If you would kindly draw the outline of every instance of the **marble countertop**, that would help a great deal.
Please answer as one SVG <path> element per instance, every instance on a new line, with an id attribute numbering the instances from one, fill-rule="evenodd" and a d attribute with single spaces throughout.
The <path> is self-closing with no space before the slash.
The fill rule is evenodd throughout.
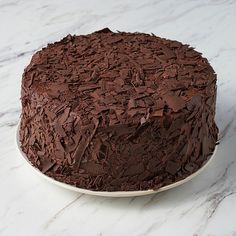
<path id="1" fill-rule="evenodd" d="M 222 236 L 236 235 L 236 123 L 235 119 L 236 111 L 236 0 L 204 0 L 198 1 L 188 0 L 149 0 L 145 1 L 137 0 L 122 1 L 54 0 L 49 1 L 43 0 L 36 1 L 24 0 L 0 0 L 0 150 L 0 236 L 25 235 L 48 235 L 52 236 L 87 235 L 105 236 L 116 235 L 130 235 L 134 236 L 149 235 L 201 236 L 199 235 Z M 160 36 L 178 40 L 191 45 L 208 58 L 218 75 L 217 113 L 216 118 L 220 133 L 220 144 L 215 158 L 201 175 L 180 187 L 159 194 L 142 197 L 117 199 L 87 196 L 62 189 L 47 182 L 43 179 L 39 178 L 23 160 L 16 149 L 15 139 L 16 129 L 20 113 L 20 91 L 21 77 L 24 67 L 28 64 L 33 53 L 50 42 L 58 40 L 68 34 L 84 34 L 98 30 L 107 26 L 112 30 L 153 33 Z"/>

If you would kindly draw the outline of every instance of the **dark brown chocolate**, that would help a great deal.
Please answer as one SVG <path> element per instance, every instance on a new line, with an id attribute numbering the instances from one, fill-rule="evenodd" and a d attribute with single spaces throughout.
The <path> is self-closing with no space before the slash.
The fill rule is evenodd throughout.
<path id="1" fill-rule="evenodd" d="M 218 130 L 214 122 L 216 93 L 216 75 L 206 59 L 192 48 L 177 42 L 142 33 L 113 33 L 107 28 L 88 35 L 76 36 L 69 35 L 60 41 L 49 45 L 35 54 L 23 74 L 21 95 L 22 109 L 20 132 L 21 147 L 33 165 L 46 174 L 60 181 L 87 189 L 105 191 L 156 189 L 184 178 L 199 169 L 213 152 L 217 139 Z"/>

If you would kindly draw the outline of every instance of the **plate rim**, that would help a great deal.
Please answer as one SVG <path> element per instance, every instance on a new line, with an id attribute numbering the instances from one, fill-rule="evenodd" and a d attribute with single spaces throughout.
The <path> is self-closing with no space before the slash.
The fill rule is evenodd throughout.
<path id="1" fill-rule="evenodd" d="M 43 173 L 30 162 L 27 157 L 25 153 L 22 151 L 19 137 L 20 121 L 17 126 L 16 136 L 15 141 L 16 139 L 16 145 L 18 150 L 25 162 L 29 164 L 37 175 L 40 176 L 49 182 L 56 185 L 69 190 L 83 194 L 94 195 L 92 196 L 113 197 L 133 197 L 146 195 L 158 193 L 168 190 L 169 190 L 184 184 L 191 180 L 205 170 L 210 163 L 213 159 L 216 154 L 217 149 L 219 145 L 215 145 L 215 148 L 209 159 L 205 162 L 203 166 L 193 173 L 185 178 L 176 182 L 170 184 L 162 187 L 156 190 L 149 189 L 149 190 L 127 191 L 97 191 L 81 188 L 65 183 L 59 181 L 54 179 L 55 178 L 50 177 Z"/>

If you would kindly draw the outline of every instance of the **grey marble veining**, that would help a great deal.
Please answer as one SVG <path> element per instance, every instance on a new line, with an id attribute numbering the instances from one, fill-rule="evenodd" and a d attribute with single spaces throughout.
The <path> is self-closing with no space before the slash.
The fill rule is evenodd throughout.
<path id="1" fill-rule="evenodd" d="M 123 235 L 140 235 L 211 236 L 236 236 L 236 123 L 235 119 L 236 115 L 236 0 L 179 0 L 116 1 L 54 0 L 50 1 L 42 0 L 37 1 L 21 0 L 10 1 L 0 0 L 0 132 L 0 235 L 64 235 L 94 235 L 98 236 Z M 85 34 L 105 27 L 113 30 L 128 31 L 140 31 L 154 34 L 164 37 L 178 40 L 191 45 L 204 54 L 210 61 L 218 76 L 217 112 L 216 117 L 217 123 L 220 129 L 220 143 L 216 156 L 207 169 L 199 176 L 180 187 L 155 195 L 134 198 L 116 199 L 87 196 L 64 190 L 44 181 L 34 174 L 27 164 L 23 161 L 16 149 L 15 140 L 16 127 L 20 114 L 20 91 L 21 77 L 24 67 L 28 64 L 33 53 L 49 43 L 60 39 L 68 34 Z"/>

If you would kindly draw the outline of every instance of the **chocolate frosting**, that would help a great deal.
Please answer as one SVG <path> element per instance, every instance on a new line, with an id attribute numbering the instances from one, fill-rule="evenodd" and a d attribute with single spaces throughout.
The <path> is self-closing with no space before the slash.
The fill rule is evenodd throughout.
<path id="1" fill-rule="evenodd" d="M 51 44 L 34 54 L 30 63 L 25 70 L 23 75 L 21 92 L 22 110 L 20 130 L 20 137 L 21 147 L 33 165 L 47 175 L 57 180 L 83 188 L 100 191 L 139 190 L 156 189 L 184 178 L 196 171 L 206 162 L 214 150 L 217 139 L 218 130 L 214 122 L 216 95 L 216 75 L 206 59 L 192 48 L 179 42 L 160 38 L 154 35 L 139 33 L 112 32 L 107 28 L 88 35 L 74 36 L 69 35 L 58 42 Z"/>

